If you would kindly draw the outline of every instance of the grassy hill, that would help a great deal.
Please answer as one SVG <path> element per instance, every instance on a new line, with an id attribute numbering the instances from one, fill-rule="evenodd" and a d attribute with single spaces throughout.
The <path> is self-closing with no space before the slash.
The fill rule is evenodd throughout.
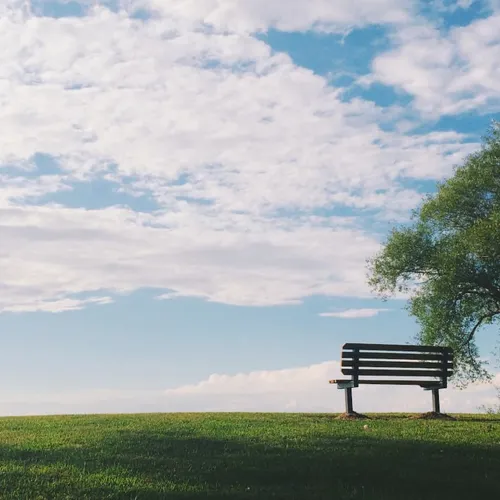
<path id="1" fill-rule="evenodd" d="M 283 414 L 150 414 L 146 415 L 124 415 L 0 418 L 0 499 L 30 500 L 45 499 L 200 499 L 204 498 L 267 499 L 345 499 L 400 500 L 500 498 L 500 418 L 475 415 L 461 415 L 457 421 L 410 420 L 401 415 L 378 415 L 368 421 L 335 421 L 331 415 Z"/>

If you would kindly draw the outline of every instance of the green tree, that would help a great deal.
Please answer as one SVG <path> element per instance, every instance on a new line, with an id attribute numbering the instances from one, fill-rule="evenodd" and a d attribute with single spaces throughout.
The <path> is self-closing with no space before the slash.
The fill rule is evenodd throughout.
<path id="1" fill-rule="evenodd" d="M 436 193 L 426 197 L 420 207 L 413 212 L 410 224 L 393 229 L 379 254 L 369 261 L 369 284 L 385 299 L 397 292 L 409 293 L 408 310 L 416 319 L 420 327 L 417 341 L 423 344 L 448 345 L 454 349 L 457 363 L 456 380 L 463 383 L 487 377 L 488 373 L 480 359 L 476 343 L 477 332 L 482 327 L 500 320 L 500 127 L 498 123 L 490 128 L 479 151 L 469 156 L 462 165 L 456 168 L 452 177 L 438 184 Z"/>

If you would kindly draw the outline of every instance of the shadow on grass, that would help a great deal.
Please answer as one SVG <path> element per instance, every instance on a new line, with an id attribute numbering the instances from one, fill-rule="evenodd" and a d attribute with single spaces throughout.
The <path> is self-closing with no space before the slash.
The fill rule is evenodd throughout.
<path id="1" fill-rule="evenodd" d="M 423 413 L 403 413 L 374 413 L 376 414 L 366 413 L 366 415 L 370 420 L 379 421 L 405 421 L 423 415 Z M 478 417 L 477 414 L 456 414 L 450 413 L 449 415 L 453 417 L 458 421 L 470 422 L 493 423 L 500 423 L 500 415 L 497 417 L 484 414 L 484 417 Z M 307 414 L 301 415 L 301 418 L 318 422 L 325 422 L 335 420 L 341 413 L 331 414 L 316 413 L 318 414 Z"/>
<path id="2" fill-rule="evenodd" d="M 138 500 L 222 498 L 247 499 L 350 499 L 391 500 L 497 498 L 500 487 L 500 446 L 458 446 L 422 441 L 380 439 L 374 436 L 322 436 L 292 445 L 292 440 L 279 445 L 267 445 L 263 443 L 172 435 L 167 433 L 118 431 L 92 448 L 24 449 L 0 446 L 0 498 L 11 499 L 117 499 Z"/>
<path id="3" fill-rule="evenodd" d="M 484 418 L 478 417 L 473 414 L 467 415 L 469 414 L 462 414 L 461 416 L 456 419 L 461 421 L 470 422 L 493 423 L 497 424 L 500 423 L 500 416 L 496 417 L 493 417 L 488 415 L 488 419 Z"/>

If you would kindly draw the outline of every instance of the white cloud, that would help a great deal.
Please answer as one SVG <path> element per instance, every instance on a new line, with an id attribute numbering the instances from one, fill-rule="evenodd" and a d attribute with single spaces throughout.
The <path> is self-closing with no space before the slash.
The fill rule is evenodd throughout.
<path id="1" fill-rule="evenodd" d="M 158 300 L 170 300 L 174 298 L 175 298 L 175 294 L 171 293 L 164 293 L 154 297 Z"/>
<path id="2" fill-rule="evenodd" d="M 307 293 L 368 295 L 362 264 L 366 252 L 376 251 L 378 243 L 359 231 L 332 226 L 332 220 L 326 228 L 314 223 L 285 221 L 280 224 L 265 220 L 255 220 L 250 234 L 246 225 L 247 217 L 235 218 L 230 231 L 222 231 L 214 226 L 225 223 L 222 217 L 216 220 L 203 213 L 165 214 L 161 216 L 141 216 L 129 210 L 116 208 L 96 211 L 45 207 L 11 208 L 2 210 L 1 230 L 2 236 L 2 286 L 0 290 L 0 307 L 4 309 L 35 307 L 36 300 L 49 301 L 64 295 L 102 290 L 125 291 L 140 287 L 169 288 L 174 295 L 197 296 L 220 302 L 239 304 L 257 304 L 288 303 L 299 300 Z M 152 228 L 148 222 L 160 225 Z"/>
<path id="3" fill-rule="evenodd" d="M 214 374 L 196 384 L 177 387 L 163 391 L 153 390 L 114 390 L 100 389 L 62 393 L 42 394 L 0 393 L 0 414 L 89 413 L 160 411 L 170 412 L 189 411 L 262 411 L 295 412 L 326 412 L 339 413 L 344 411 L 344 393 L 328 383 L 329 379 L 341 377 L 339 363 L 333 360 L 308 366 L 279 370 L 258 371 L 232 375 Z M 354 408 L 360 412 L 425 412 L 431 409 L 431 398 L 430 393 L 415 387 L 381 386 L 361 386 L 354 391 Z M 496 392 L 493 385 L 475 383 L 465 390 L 449 388 L 441 392 L 442 411 L 475 413 L 482 404 L 494 405 Z M 500 374 L 496 374 L 495 383 L 500 385 Z"/>
<path id="4" fill-rule="evenodd" d="M 462 9 L 467 9 L 471 7 L 475 2 L 477 0 L 459 0 L 456 2 L 458 7 Z"/>
<path id="5" fill-rule="evenodd" d="M 110 297 L 91 297 L 86 299 L 77 299 L 65 298 L 58 300 L 47 300 L 45 301 L 35 300 L 31 303 L 27 302 L 10 305 L 5 306 L 3 310 L 7 312 L 14 312 L 18 313 L 27 312 L 49 312 L 56 313 L 83 309 L 86 306 L 90 304 L 99 305 L 111 304 L 114 300 Z"/>
<path id="6" fill-rule="evenodd" d="M 337 389 L 335 385 L 328 384 L 328 379 L 343 378 L 340 369 L 340 363 L 334 360 L 309 366 L 280 370 L 258 371 L 233 375 L 214 374 L 197 384 L 183 386 L 165 391 L 167 398 L 178 398 L 178 404 L 183 404 L 199 411 L 216 410 L 243 411 L 295 411 L 308 412 L 321 411 L 344 412 L 344 392 Z M 432 407 L 430 394 L 420 388 L 397 386 L 361 386 L 354 391 L 355 409 L 361 412 L 412 412 L 429 411 Z M 492 383 L 476 383 L 463 390 L 451 388 L 441 391 L 443 412 L 476 412 L 481 405 L 490 403 L 495 394 L 494 385 L 500 384 L 500 374 L 497 374 Z"/>
<path id="7" fill-rule="evenodd" d="M 460 9 L 466 10 L 470 8 L 477 0 L 436 0 L 433 6 L 433 10 L 440 14 L 443 12 L 454 12 Z"/>
<path id="8" fill-rule="evenodd" d="M 194 385 L 189 385 L 165 391 L 166 396 L 175 395 L 201 394 L 206 395 L 228 394 L 249 395 L 283 392 L 288 394 L 297 391 L 311 390 L 318 386 L 320 380 L 328 382 L 329 376 L 333 371 L 339 373 L 340 366 L 338 362 L 330 361 L 309 366 L 289 369 L 264 371 L 258 371 L 233 375 L 213 374 L 206 379 Z"/>
<path id="9" fill-rule="evenodd" d="M 334 2 L 327 0 L 289 0 L 285 2 L 278 0 L 154 0 L 145 3 L 164 13 L 171 14 L 196 22 L 203 22 L 221 31 L 246 32 L 267 31 L 270 27 L 285 31 L 305 31 L 311 28 L 331 32 L 340 32 L 352 27 L 374 24 L 396 24 L 406 22 L 410 18 L 414 2 L 410 0 L 353 0 L 349 2 Z"/>
<path id="10" fill-rule="evenodd" d="M 389 311 L 389 309 L 379 308 L 360 308 L 356 309 L 349 309 L 342 311 L 326 312 L 318 314 L 323 317 L 345 318 L 347 319 L 362 318 L 366 318 L 373 317 L 379 314 L 379 313 Z"/>
<path id="11" fill-rule="evenodd" d="M 477 20 L 464 27 L 455 27 L 444 33 L 429 25 L 405 26 L 395 32 L 394 39 L 395 47 L 387 52 L 376 57 L 373 63 L 373 74 L 362 82 L 377 81 L 401 89 L 414 97 L 414 106 L 423 113 L 435 117 L 445 114 L 457 114 L 471 110 L 486 113 L 493 113 L 500 110 L 500 34 L 500 15 L 493 14 L 484 19 Z"/>
<path id="12" fill-rule="evenodd" d="M 188 22 L 193 3 L 179 1 L 172 12 L 147 22 L 129 19 L 126 13 L 97 9 L 85 18 L 54 19 L 6 16 L 0 20 L 0 99 L 3 103 L 0 145 L 0 212 L 1 266 L 0 310 L 36 310 L 83 292 L 98 295 L 147 287 L 169 290 L 173 296 L 194 296 L 224 303 L 262 305 L 295 303 L 312 294 L 369 297 L 365 281 L 364 259 L 379 249 L 379 235 L 366 229 L 355 215 L 370 211 L 378 218 L 404 218 L 421 195 L 405 184 L 413 179 L 442 178 L 458 160 L 475 148 L 461 134 L 437 132 L 419 136 L 387 131 L 386 126 L 405 117 L 405 109 L 383 109 L 360 99 L 344 102 L 338 89 L 328 86 L 325 79 L 297 66 L 285 54 L 273 54 L 268 45 L 244 33 L 213 33 Z M 74 180 L 95 181 L 111 179 L 125 191 L 153 197 L 160 209 L 152 214 L 137 213 L 122 206 L 90 211 L 53 205 L 36 206 L 38 197 L 73 188 Z M 32 158 L 37 151 L 57 158 L 61 171 L 58 175 L 37 177 Z M 310 4 L 329 22 L 330 2 Z M 220 17 L 232 4 L 211 2 Z M 372 2 L 353 2 L 361 13 L 370 11 Z M 10 164 L 22 167 L 16 175 L 4 168 Z M 346 208 L 354 210 L 353 216 L 344 216 Z M 251 5 L 240 3 L 244 11 Z"/>

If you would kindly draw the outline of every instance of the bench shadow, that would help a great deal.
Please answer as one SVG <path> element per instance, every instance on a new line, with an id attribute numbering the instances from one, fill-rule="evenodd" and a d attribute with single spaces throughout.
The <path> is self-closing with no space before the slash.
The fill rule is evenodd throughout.
<path id="1" fill-rule="evenodd" d="M 434 442 L 382 439 L 369 435 L 349 437 L 313 436 L 310 440 L 299 443 L 284 440 L 281 444 L 269 445 L 257 441 L 253 442 L 173 435 L 167 433 L 122 431 L 114 433 L 90 448 L 23 449 L 12 446 L 0 446 L 0 463 L 4 466 L 0 478 L 0 496 L 5 499 L 44 498 L 55 500 L 59 498 L 135 500 L 225 498 L 258 500 L 270 498 L 295 499 L 349 499 L 396 500 L 496 498 L 500 489 L 500 446 L 454 446 Z M 104 486 L 96 485 L 96 476 L 107 470 L 111 479 L 103 481 Z"/>
<path id="2" fill-rule="evenodd" d="M 301 414 L 301 418 L 312 420 L 316 422 L 325 422 L 335 420 L 344 413 L 319 413 L 317 414 Z M 371 420 L 407 420 L 411 414 L 401 414 L 397 413 L 391 414 L 380 414 L 364 413 Z"/>
<path id="3" fill-rule="evenodd" d="M 365 413 L 372 420 L 392 421 L 407 420 L 420 416 L 423 413 L 390 413 L 386 414 L 378 413 Z M 475 422 L 479 422 L 483 423 L 488 422 L 493 422 L 495 423 L 500 422 L 500 416 L 496 417 L 487 415 L 487 418 L 481 418 L 474 415 L 476 414 L 458 414 L 450 413 L 449 415 L 453 417 L 458 421 Z M 302 414 L 300 417 L 317 422 L 325 422 L 335 420 L 342 413 L 328 414 L 319 413 L 317 414 Z"/>
<path id="4" fill-rule="evenodd" d="M 470 415 L 472 416 L 462 414 L 458 416 L 457 415 L 457 420 L 469 422 L 475 422 L 488 423 L 492 422 L 496 423 L 500 423 L 500 416 L 496 417 L 490 416 L 488 414 L 488 418 L 478 418 L 477 416 L 473 416 L 473 414 Z"/>

